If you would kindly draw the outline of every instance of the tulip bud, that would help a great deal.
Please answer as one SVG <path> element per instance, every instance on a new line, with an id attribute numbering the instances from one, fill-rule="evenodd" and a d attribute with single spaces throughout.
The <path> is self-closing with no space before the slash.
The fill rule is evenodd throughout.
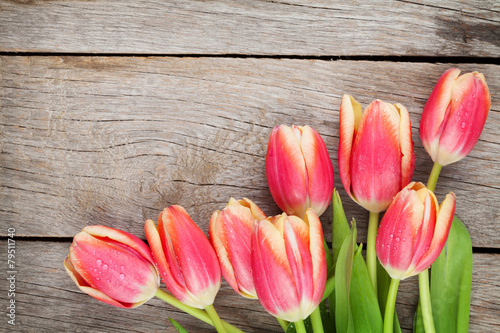
<path id="1" fill-rule="evenodd" d="M 303 220 L 295 216 L 288 216 L 284 213 L 276 217 L 254 223 L 254 231 L 252 235 L 252 270 L 255 287 L 259 299 L 264 308 L 271 314 L 281 319 L 293 322 L 305 319 L 316 309 L 322 299 L 324 293 L 327 273 L 326 258 L 323 243 L 323 235 L 320 221 L 313 209 L 308 209 Z"/>
<path id="2" fill-rule="evenodd" d="M 451 191 L 439 207 L 434 192 L 429 190 L 421 183 L 412 182 L 400 192 L 396 196 L 382 218 L 376 240 L 376 252 L 381 264 L 393 279 L 404 279 L 418 274 L 425 270 L 434 262 L 441 252 L 446 242 L 454 215 L 455 207 L 455 196 Z"/>
<path id="3" fill-rule="evenodd" d="M 152 220 L 147 220 L 145 224 L 145 233 L 163 281 L 169 291 L 183 303 L 193 307 L 202 309 L 212 305 L 221 285 L 221 272 L 218 260 L 215 252 L 206 236 L 198 226 L 192 220 L 183 207 L 175 205 L 164 209 L 158 218 L 158 228 Z"/>
<path id="4" fill-rule="evenodd" d="M 319 217 L 329 205 L 333 193 L 334 181 L 333 167 L 324 142 L 318 132 L 308 126 L 289 126 L 281 125 L 274 128 L 269 139 L 266 158 L 266 171 L 268 183 L 273 199 L 282 210 L 288 214 L 303 217 L 308 208 L 313 208 Z"/>
<path id="5" fill-rule="evenodd" d="M 226 207 L 221 211 L 214 212 L 210 220 L 209 229 L 210 240 L 216 252 L 220 262 L 223 276 L 232 288 L 239 294 L 245 297 L 252 298 L 257 298 L 253 281 L 251 266 L 251 239 L 252 229 L 254 222 L 266 219 L 265 215 L 255 203 L 248 199 L 237 201 L 232 197 Z"/>
<path id="6" fill-rule="evenodd" d="M 422 115 L 420 125 L 420 137 L 425 148 L 434 162 L 444 166 L 458 161 L 466 156 L 473 148 L 481 134 L 491 105 L 491 96 L 483 74 L 477 72 L 469 73 L 459 76 L 461 70 L 454 68 L 448 70 L 440 77 L 425 106 Z"/>
<path id="7" fill-rule="evenodd" d="M 150 249 L 145 243 L 135 236 L 126 232 L 103 226 L 88 226 L 75 236 L 69 250 L 69 256 L 64 260 L 65 269 L 72 279 L 82 291 L 99 300 L 108 304 L 124 308 L 134 308 L 144 303 L 155 295 L 160 283 L 159 273 L 154 264 Z"/>
<path id="8" fill-rule="evenodd" d="M 350 95 L 344 95 L 341 102 L 340 113 L 339 151 L 338 156 L 340 177 L 345 190 L 352 199 L 360 205 L 371 212 L 378 213 L 387 209 L 393 197 L 405 186 L 411 181 L 414 169 L 414 156 L 410 117 L 404 106 L 400 104 L 393 105 L 377 100 L 371 103 L 363 113 L 360 105 Z"/>

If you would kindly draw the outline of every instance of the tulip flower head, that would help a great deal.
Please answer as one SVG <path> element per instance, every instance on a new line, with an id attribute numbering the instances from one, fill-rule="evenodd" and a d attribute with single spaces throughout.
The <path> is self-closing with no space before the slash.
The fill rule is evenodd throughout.
<path id="1" fill-rule="evenodd" d="M 433 161 L 443 166 L 456 162 L 463 158 L 472 150 L 481 134 L 491 105 L 491 96 L 483 74 L 477 72 L 469 73 L 459 76 L 461 70 L 454 68 L 448 70 L 440 77 L 425 106 L 422 115 L 420 125 L 420 136 L 423 144 Z"/>
<path id="2" fill-rule="evenodd" d="M 103 226 L 88 226 L 75 236 L 69 250 L 69 254 L 64 263 L 67 273 L 82 291 L 99 300 L 108 304 L 124 308 L 134 308 L 144 303 L 155 295 L 160 283 L 159 273 L 154 264 L 150 249 L 142 240 L 126 232 Z"/>
<path id="3" fill-rule="evenodd" d="M 265 215 L 255 203 L 248 199 L 237 201 L 232 197 L 226 207 L 221 211 L 214 212 L 210 220 L 209 229 L 210 240 L 216 252 L 220 262 L 223 276 L 232 288 L 239 294 L 248 298 L 257 298 L 252 276 L 251 265 L 251 235 L 254 222 L 266 219 Z"/>
<path id="4" fill-rule="evenodd" d="M 304 319 L 310 315 L 319 304 L 323 297 L 327 275 L 326 258 L 323 243 L 323 235 L 320 221 L 313 209 L 308 209 L 303 220 L 295 216 L 289 216 L 285 214 L 255 223 L 252 238 L 252 272 L 257 295 L 264 308 L 271 314 L 281 319 L 293 322 Z"/>
<path id="5" fill-rule="evenodd" d="M 205 234 L 192 220 L 183 207 L 175 205 L 164 209 L 158 218 L 158 228 L 152 220 L 147 220 L 145 224 L 145 233 L 161 276 L 168 290 L 184 304 L 201 309 L 213 304 L 214 299 L 220 288 L 221 282 L 221 272 L 217 256 Z"/>
<path id="6" fill-rule="evenodd" d="M 324 142 L 318 132 L 308 126 L 289 126 L 281 125 L 274 128 L 269 139 L 266 158 L 266 171 L 268 183 L 273 199 L 282 210 L 288 214 L 303 217 L 308 208 L 313 208 L 319 217 L 329 205 L 333 193 L 334 181 L 333 167 Z"/>
<path id="7" fill-rule="evenodd" d="M 381 264 L 393 279 L 404 279 L 419 274 L 430 266 L 440 254 L 446 242 L 454 215 L 455 207 L 455 195 L 450 191 L 440 207 L 433 192 L 429 190 L 421 183 L 412 182 L 398 193 L 382 218 L 376 240 L 376 252 Z"/>
<path id="8" fill-rule="evenodd" d="M 393 197 L 405 186 L 411 181 L 414 169 L 414 155 L 409 114 L 403 105 L 399 104 L 392 105 L 379 100 L 374 101 L 362 112 L 361 106 L 350 95 L 343 95 L 340 110 L 339 167 L 339 171 L 342 183 L 349 196 L 360 205 L 371 212 L 378 213 L 387 209 Z"/>

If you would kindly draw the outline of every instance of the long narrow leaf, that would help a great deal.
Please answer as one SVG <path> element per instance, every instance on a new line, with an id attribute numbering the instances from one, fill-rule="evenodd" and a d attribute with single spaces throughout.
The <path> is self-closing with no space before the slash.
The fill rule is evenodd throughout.
<path id="1" fill-rule="evenodd" d="M 354 222 L 352 229 L 344 241 L 339 253 L 335 271 L 335 317 L 336 331 L 339 332 L 354 333 L 354 324 L 350 305 L 349 296 L 351 281 L 352 270 L 354 254 L 355 249 L 354 249 L 356 238 L 356 228 Z"/>
<path id="2" fill-rule="evenodd" d="M 469 234 L 466 228 L 458 218 L 454 218 L 450 231 L 446 245 L 441 254 L 431 267 L 431 298 L 433 315 L 436 331 L 438 333 L 455 332 L 459 333 L 464 332 L 468 332 L 472 273 L 472 246 Z"/>
<path id="3" fill-rule="evenodd" d="M 170 321 L 177 331 L 179 333 L 187 333 L 189 332 L 185 329 L 177 322 L 174 319 L 170 318 L 169 319 Z"/>

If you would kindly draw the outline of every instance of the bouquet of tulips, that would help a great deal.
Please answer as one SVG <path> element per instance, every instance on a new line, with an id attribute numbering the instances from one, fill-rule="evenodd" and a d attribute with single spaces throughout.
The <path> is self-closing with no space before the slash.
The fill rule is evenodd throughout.
<path id="1" fill-rule="evenodd" d="M 251 299 L 258 299 L 264 308 L 276 318 L 285 332 L 377 332 L 392 333 L 401 331 L 394 308 L 399 281 L 418 274 L 420 297 L 414 321 L 414 332 L 468 332 L 472 264 L 472 249 L 469 234 L 460 220 L 454 217 L 456 198 L 451 191 L 440 204 L 433 193 L 442 167 L 460 160 L 472 150 L 482 131 L 491 105 L 490 94 L 483 75 L 476 72 L 460 75 L 459 69 L 450 69 L 442 75 L 424 107 L 420 124 L 420 137 L 425 148 L 434 162 L 427 184 L 412 181 L 415 161 L 409 113 L 403 105 L 374 101 L 364 109 L 348 94 L 341 100 L 338 163 L 341 182 L 349 197 L 369 212 L 366 262 L 361 253 L 363 245 L 356 242 L 356 222 L 348 223 L 338 193 L 334 189 L 334 170 L 324 142 L 318 132 L 308 126 L 276 126 L 270 135 L 266 158 L 266 172 L 271 196 L 284 213 L 269 218 L 253 201 L 230 199 L 226 207 L 212 214 L 207 237 L 181 206 L 166 207 L 160 214 L 157 223 L 151 220 L 145 222 L 146 243 L 130 233 L 103 226 L 88 226 L 75 236 L 64 264 L 69 275 L 82 291 L 105 303 L 124 308 L 135 308 L 155 296 L 213 326 L 219 332 L 242 332 L 238 328 L 220 319 L 213 305 L 223 277 L 238 295 Z M 319 216 L 328 208 L 331 201 L 333 208 L 331 244 L 325 240 Z M 171 319 L 178 332 L 187 332 L 180 324 Z M 160 281 L 164 282 L 166 290 L 160 287 Z M 385 211 L 379 224 L 379 214 Z"/>

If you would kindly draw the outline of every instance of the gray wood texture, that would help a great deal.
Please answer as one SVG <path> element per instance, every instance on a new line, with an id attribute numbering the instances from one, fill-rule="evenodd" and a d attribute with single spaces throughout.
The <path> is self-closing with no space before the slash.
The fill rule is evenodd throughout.
<path id="1" fill-rule="evenodd" d="M 17 312 L 17 327 L 23 332 L 39 331 L 50 332 L 176 332 L 168 320 L 170 316 L 180 323 L 190 332 L 214 332 L 213 328 L 185 314 L 156 298 L 152 299 L 140 307 L 129 310 L 113 307 L 100 302 L 81 292 L 67 275 L 62 264 L 69 247 L 68 242 L 50 242 L 24 241 L 18 243 L 17 250 L 20 256 L 16 286 L 18 292 L 16 296 Z M 500 302 L 497 294 L 491 292 L 498 288 L 498 277 L 500 273 L 500 254 L 475 254 L 471 305 L 470 332 L 492 333 L 498 331 L 498 319 L 500 315 Z M 258 301 L 247 300 L 235 293 L 224 281 L 222 287 L 214 303 L 221 317 L 248 333 L 255 332 L 282 332 L 276 320 L 263 309 Z M 396 307 L 403 331 L 407 333 L 412 331 L 412 319 L 418 299 L 418 278 L 414 277 L 401 282 Z M 0 284 L 0 292 L 4 295 L 8 294 L 6 284 Z M 0 248 L 7 248 L 6 241 L 0 241 Z"/>
<path id="2" fill-rule="evenodd" d="M 411 117 L 416 158 L 414 180 L 425 182 L 433 164 L 420 143 L 418 128 L 422 109 L 439 76 L 449 67 L 484 73 L 492 95 L 492 108 L 479 142 L 466 158 L 442 170 L 436 191 L 439 202 L 451 190 L 457 195 L 457 215 L 470 231 L 474 252 L 470 332 L 498 332 L 500 328 L 500 212 L 497 205 L 500 200 L 500 66 L 496 65 L 500 51 L 500 6 L 498 1 L 338 1 L 208 1 L 0 0 L 0 247 L 6 249 L 8 228 L 16 228 L 16 280 L 17 332 L 175 332 L 167 317 L 173 317 L 191 332 L 214 332 L 211 327 L 154 299 L 134 310 L 124 310 L 105 305 L 80 292 L 64 271 L 63 262 L 73 236 L 86 225 L 101 224 L 129 231 L 144 239 L 143 223 L 148 218 L 155 219 L 164 207 L 180 203 L 205 232 L 212 211 L 223 208 L 230 197 L 252 199 L 269 215 L 281 213 L 270 197 L 265 175 L 265 156 L 268 137 L 273 127 L 280 124 L 310 125 L 322 134 L 335 168 L 335 184 L 342 197 L 347 216 L 358 221 L 358 242 L 366 242 L 367 214 L 346 195 L 338 175 L 337 156 L 340 99 L 345 92 L 356 98 L 364 107 L 375 99 L 406 105 Z M 235 294 L 225 282 L 215 304 L 222 317 L 247 332 L 282 332 L 278 324 L 262 307 Z M 416 277 L 400 283 L 397 310 L 404 333 L 410 332 L 419 291 Z M 6 272 L 0 273 L 1 332 L 6 331 Z M 331 238 L 331 212 L 329 208 L 321 218 L 327 240 Z"/>
<path id="3" fill-rule="evenodd" d="M 137 2 L 132 0 L 122 1 L 42 1 L 34 0 L 10 1 L 2 0 L 0 4 L 0 51 L 15 52 L 67 52 L 153 54 L 325 55 L 343 56 L 364 55 L 461 56 L 499 57 L 500 47 L 499 3 L 494 0 L 444 1 L 325 1 L 321 0 L 307 1 L 300 0 L 284 1 L 145 1 Z"/>
<path id="4" fill-rule="evenodd" d="M 230 197 L 252 199 L 270 216 L 279 212 L 270 195 L 265 178 L 265 156 L 268 137 L 273 127 L 280 124 L 307 124 L 317 129 L 323 136 L 337 171 L 338 115 L 341 95 L 348 92 L 365 106 L 376 98 L 405 105 L 411 114 L 416 156 L 415 180 L 426 182 L 432 163 L 419 141 L 418 128 L 421 111 L 438 77 L 450 64 L 338 61 L 284 60 L 266 59 L 83 57 L 0 57 L 2 100 L 2 199 L 0 203 L 0 215 L 5 223 L 16 228 L 19 235 L 71 237 L 85 225 L 104 224 L 126 230 L 143 237 L 143 223 L 148 218 L 155 219 L 164 207 L 174 204 L 183 205 L 205 231 L 212 212 L 225 206 Z M 450 191 L 454 191 L 458 198 L 457 215 L 469 227 L 474 247 L 499 247 L 500 223 L 496 203 L 500 201 L 500 158 L 498 130 L 500 119 L 497 96 L 493 94 L 493 106 L 483 133 L 474 150 L 463 160 L 444 169 L 436 191 L 439 201 Z M 364 242 L 367 213 L 346 196 L 337 172 L 335 182 L 342 195 L 348 218 L 355 217 L 360 224 L 360 240 Z M 478 70 L 486 74 L 491 91 L 499 91 L 499 66 L 459 64 L 464 71 Z M 331 213 L 329 209 L 322 218 L 328 236 Z"/>

